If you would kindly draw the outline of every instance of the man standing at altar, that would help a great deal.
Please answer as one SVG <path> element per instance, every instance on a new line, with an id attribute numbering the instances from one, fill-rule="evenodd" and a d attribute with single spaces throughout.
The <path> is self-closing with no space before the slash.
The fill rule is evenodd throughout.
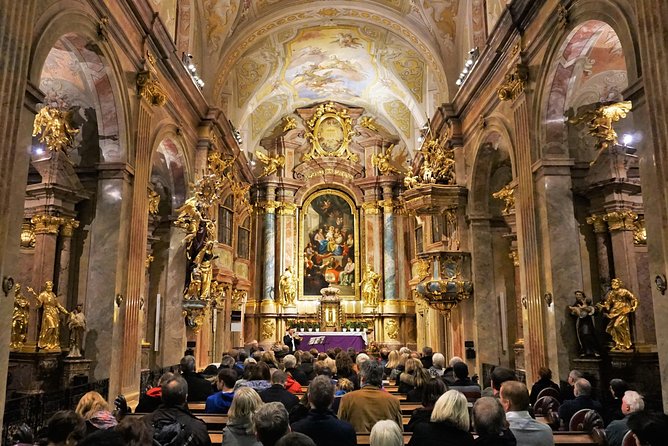
<path id="1" fill-rule="evenodd" d="M 283 339 L 283 343 L 289 347 L 289 353 L 294 353 L 299 347 L 301 340 L 299 336 L 295 334 L 295 329 L 292 327 L 288 327 L 286 334 Z"/>

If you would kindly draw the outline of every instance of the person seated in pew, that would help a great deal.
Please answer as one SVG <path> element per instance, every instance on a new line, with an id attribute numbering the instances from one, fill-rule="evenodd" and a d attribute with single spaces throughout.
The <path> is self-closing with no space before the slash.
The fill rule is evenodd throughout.
<path id="1" fill-rule="evenodd" d="M 566 401 L 561 404 L 559 408 L 559 417 L 562 423 L 562 425 L 568 428 L 570 420 L 575 413 L 582 409 L 591 409 L 596 410 L 600 414 L 602 410 L 602 405 L 591 397 L 592 389 L 590 382 L 583 378 L 581 378 L 575 381 L 574 390 L 575 399 Z"/>
<path id="2" fill-rule="evenodd" d="M 370 434 L 370 446 L 403 446 L 403 437 L 401 429 L 397 426 L 395 422 L 391 420 L 380 420 L 373 427 Z"/>
<path id="3" fill-rule="evenodd" d="M 265 362 L 258 362 L 260 363 L 247 365 L 244 372 L 243 378 L 237 381 L 234 387 L 235 391 L 242 387 L 250 387 L 259 392 L 271 387 L 270 379 L 271 377 L 270 367 Z"/>
<path id="4" fill-rule="evenodd" d="M 393 371 L 399 364 L 400 355 L 397 350 L 393 350 L 388 353 L 388 360 L 384 366 L 383 379 L 389 379 L 389 378 Z"/>
<path id="5" fill-rule="evenodd" d="M 422 355 L 420 359 L 424 368 L 428 370 L 432 367 L 433 363 L 433 350 L 431 347 L 425 346 L 422 350 Z"/>
<path id="6" fill-rule="evenodd" d="M 639 446 L 665 446 L 668 435 L 668 415 L 659 412 L 639 411 L 631 415 L 628 420 L 628 426 L 634 434 L 636 438 L 636 444 Z"/>
<path id="7" fill-rule="evenodd" d="M 276 446 L 316 446 L 316 443 L 312 439 L 305 435 L 297 432 L 290 432 L 281 438 L 276 444 Z"/>
<path id="8" fill-rule="evenodd" d="M 354 370 L 354 365 L 353 361 L 348 353 L 343 351 L 337 354 L 335 361 L 336 365 L 336 374 L 335 379 L 340 379 L 342 378 L 347 379 L 352 382 L 355 390 L 360 389 L 359 383 L 359 379 L 358 375 Z"/>
<path id="9" fill-rule="evenodd" d="M 313 369 L 313 355 L 307 351 L 303 351 L 301 357 L 301 364 L 297 367 L 303 372 L 306 377 L 306 384 L 301 385 L 307 385 L 311 380 L 315 378 L 315 373 Z"/>
<path id="10" fill-rule="evenodd" d="M 285 372 L 291 377 L 298 383 L 300 387 L 299 391 L 301 392 L 301 386 L 308 385 L 308 379 L 306 375 L 302 370 L 297 367 L 297 359 L 295 355 L 289 354 L 283 358 L 283 364 L 285 368 Z"/>
<path id="11" fill-rule="evenodd" d="M 242 387 L 236 391 L 230 408 L 228 413 L 229 419 L 226 426 L 223 430 L 223 439 L 222 446 L 262 446 L 262 444 L 256 439 L 252 415 L 264 404 L 256 391 L 249 387 Z"/>
<path id="12" fill-rule="evenodd" d="M 434 406 L 437 401 L 447 390 L 445 383 L 439 379 L 432 379 L 425 383 L 422 389 L 421 401 L 422 407 L 413 410 L 411 417 L 405 429 L 408 433 L 414 431 L 416 425 L 420 423 L 429 423 Z"/>
<path id="13" fill-rule="evenodd" d="M 182 376 L 188 384 L 188 402 L 195 401 L 193 402 L 205 401 L 207 397 L 213 393 L 213 388 L 210 382 L 201 375 L 195 371 L 195 358 L 190 355 L 185 355 L 180 362 L 180 371 Z"/>
<path id="14" fill-rule="evenodd" d="M 515 437 L 508 427 L 508 423 L 506 417 L 503 407 L 497 398 L 489 397 L 482 397 L 475 402 L 472 411 L 474 429 L 478 435 L 474 442 L 476 446 L 516 446 L 517 443 Z"/>
<path id="15" fill-rule="evenodd" d="M 531 389 L 530 396 L 530 404 L 533 406 L 536 402 L 538 394 L 543 390 L 547 388 L 554 388 L 558 393 L 559 389 L 559 385 L 552 381 L 552 372 L 549 368 L 542 366 L 538 372 L 539 378 L 533 385 Z"/>
<path id="16" fill-rule="evenodd" d="M 575 399 L 574 390 L 574 385 L 577 380 L 581 378 L 584 378 L 584 374 L 580 371 L 576 369 L 570 371 L 566 381 L 561 381 L 560 384 L 561 402 Z"/>
<path id="17" fill-rule="evenodd" d="M 621 410 L 624 415 L 624 418 L 620 420 L 614 420 L 605 429 L 606 438 L 609 446 L 622 446 L 625 434 L 629 431 L 628 420 L 631 414 L 642 411 L 644 408 L 644 402 L 642 396 L 635 391 L 627 390 L 622 399 Z"/>
<path id="18" fill-rule="evenodd" d="M 236 370 L 229 368 L 223 368 L 218 372 L 217 381 L 217 387 L 219 391 L 208 397 L 205 406 L 205 412 L 208 413 L 227 414 L 232 403 L 234 395 L 234 387 L 238 377 Z"/>
<path id="19" fill-rule="evenodd" d="M 529 413 L 529 394 L 526 385 L 518 381 L 510 380 L 502 383 L 499 395 L 499 400 L 506 413 L 506 419 L 512 432 L 516 439 L 517 446 L 554 446 L 554 440 L 551 428 L 547 425 L 533 419 Z"/>
<path id="20" fill-rule="evenodd" d="M 445 358 L 443 354 L 439 353 L 434 353 L 432 357 L 432 366 L 428 370 L 431 376 L 435 378 L 442 378 L 445 372 Z"/>
<path id="21" fill-rule="evenodd" d="M 462 393 L 456 390 L 449 390 L 438 399 L 433 409 L 429 423 L 421 423 L 417 424 L 408 444 L 410 446 L 473 446 L 473 435 L 469 432 L 470 424 L 467 399 Z"/>
<path id="22" fill-rule="evenodd" d="M 347 422 L 337 419 L 336 415 L 330 410 L 334 396 L 334 386 L 331 380 L 325 376 L 318 376 L 312 382 L 309 387 L 308 398 L 310 409 L 306 418 L 292 424 L 292 431 L 305 434 L 311 438 L 317 446 L 356 446 L 356 434 L 353 425 Z"/>
<path id="23" fill-rule="evenodd" d="M 454 382 L 456 378 L 454 374 L 454 365 L 457 363 L 464 362 L 462 358 L 458 356 L 453 356 L 448 363 L 448 367 L 444 371 L 442 377 L 444 381 L 447 386 L 451 386 Z"/>
<path id="24" fill-rule="evenodd" d="M 621 409 L 623 396 L 627 390 L 631 390 L 627 382 L 621 379 L 611 379 L 610 381 L 609 388 L 612 399 L 605 402 L 605 398 L 601 401 L 603 405 L 603 415 L 606 426 L 614 420 L 620 420 L 625 417 Z"/>
<path id="25" fill-rule="evenodd" d="M 415 376 L 417 372 L 418 368 L 422 368 L 422 364 L 419 359 L 410 358 L 406 360 L 405 367 L 405 371 L 400 374 L 398 381 L 398 393 L 404 393 L 406 394 L 415 388 Z"/>
<path id="26" fill-rule="evenodd" d="M 287 411 L 289 411 L 299 403 L 299 398 L 295 395 L 286 389 L 286 382 L 288 377 L 286 373 L 278 369 L 272 376 L 271 379 L 272 386 L 267 389 L 260 392 L 260 397 L 264 403 L 275 402 L 279 402 L 283 404 Z"/>
<path id="27" fill-rule="evenodd" d="M 345 378 L 341 378 L 336 381 L 335 395 L 334 400 L 331 406 L 331 410 L 335 413 L 337 413 L 340 405 L 341 398 L 346 394 L 355 390 L 354 385 L 351 381 Z"/>
<path id="28" fill-rule="evenodd" d="M 415 372 L 414 379 L 414 388 L 407 393 L 406 400 L 408 402 L 420 402 L 422 399 L 422 395 L 424 386 L 433 379 L 429 373 L 428 370 L 423 367 L 418 367 Z"/>
<path id="29" fill-rule="evenodd" d="M 138 404 L 135 410 L 135 413 L 150 413 L 157 409 L 161 403 L 162 388 L 162 384 L 173 377 L 175 373 L 167 372 L 160 377 L 156 386 L 151 388 L 144 394 L 140 396 Z"/>
<path id="30" fill-rule="evenodd" d="M 490 386 L 482 390 L 481 396 L 491 396 L 497 398 L 499 397 L 499 394 L 502 384 L 508 381 L 517 381 L 517 377 L 514 371 L 504 367 L 496 366 L 492 371 L 490 379 Z"/>
<path id="31" fill-rule="evenodd" d="M 271 402 L 263 405 L 253 414 L 253 422 L 255 427 L 256 437 L 259 442 L 264 446 L 275 446 L 278 441 L 284 436 L 290 432 L 289 419 L 288 413 L 283 404 L 278 402 Z"/>

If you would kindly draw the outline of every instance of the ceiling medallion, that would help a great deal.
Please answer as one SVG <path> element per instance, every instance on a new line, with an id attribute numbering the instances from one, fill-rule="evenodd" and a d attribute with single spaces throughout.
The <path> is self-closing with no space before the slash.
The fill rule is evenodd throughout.
<path id="1" fill-rule="evenodd" d="M 321 157 L 339 157 L 355 162 L 359 160 L 358 156 L 350 151 L 349 147 L 354 131 L 352 128 L 352 119 L 349 115 L 347 109 L 337 110 L 333 102 L 318 106 L 313 117 L 306 122 L 308 129 L 306 137 L 311 143 L 311 149 L 303 157 L 303 161 Z"/>

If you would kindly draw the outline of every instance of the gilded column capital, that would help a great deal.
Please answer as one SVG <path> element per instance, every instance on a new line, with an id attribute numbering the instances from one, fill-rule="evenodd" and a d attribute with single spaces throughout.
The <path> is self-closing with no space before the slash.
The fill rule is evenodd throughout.
<path id="1" fill-rule="evenodd" d="M 78 228 L 81 223 L 73 218 L 61 218 L 61 235 L 67 237 L 72 237 L 74 229 Z"/>
<path id="2" fill-rule="evenodd" d="M 371 201 L 373 202 L 366 202 L 362 204 L 362 208 L 364 211 L 366 215 L 377 215 L 380 213 L 379 202 Z"/>
<path id="3" fill-rule="evenodd" d="M 24 221 L 22 224 L 21 237 L 20 235 L 21 243 L 21 248 L 34 248 L 36 243 L 35 232 L 34 225 L 28 221 Z"/>
<path id="4" fill-rule="evenodd" d="M 586 218 L 587 224 L 593 225 L 595 233 L 606 233 L 608 230 L 608 226 L 606 221 L 603 215 L 592 214 L 591 216 Z"/>
<path id="5" fill-rule="evenodd" d="M 514 250 L 511 250 L 508 256 L 512 261 L 514 267 L 519 267 L 520 265 L 518 250 L 516 249 L 512 249 Z"/>
<path id="6" fill-rule="evenodd" d="M 265 214 L 273 214 L 277 211 L 275 210 L 281 207 L 282 203 L 274 200 L 266 200 L 268 201 L 259 202 L 257 206 L 258 206 L 258 208 L 262 209 Z"/>
<path id="7" fill-rule="evenodd" d="M 529 78 L 528 68 L 524 64 L 518 63 L 507 73 L 503 82 L 497 91 L 498 98 L 502 101 L 512 101 L 524 91 Z"/>
<path id="8" fill-rule="evenodd" d="M 605 221 L 607 221 L 610 231 L 635 231 L 636 227 L 635 222 L 638 216 L 632 211 L 627 210 L 623 211 L 616 211 L 610 212 L 603 217 Z"/>
<path id="9" fill-rule="evenodd" d="M 279 207 L 278 210 L 278 214 L 281 215 L 285 215 L 294 216 L 296 213 L 297 206 L 293 203 L 283 202 L 281 202 Z"/>
<path id="10" fill-rule="evenodd" d="M 163 106 L 167 101 L 167 95 L 156 74 L 152 71 L 142 71 L 137 74 L 136 83 L 138 90 L 138 94 L 145 99 L 152 105 L 157 106 Z"/>
<path id="11" fill-rule="evenodd" d="M 396 203 L 390 198 L 386 199 L 380 200 L 376 203 L 378 207 L 383 207 L 384 212 L 388 214 L 392 213 L 396 207 Z"/>
<path id="12" fill-rule="evenodd" d="M 58 230 L 63 221 L 63 219 L 59 217 L 43 214 L 37 214 L 31 218 L 31 223 L 35 225 L 35 234 L 58 234 Z"/>

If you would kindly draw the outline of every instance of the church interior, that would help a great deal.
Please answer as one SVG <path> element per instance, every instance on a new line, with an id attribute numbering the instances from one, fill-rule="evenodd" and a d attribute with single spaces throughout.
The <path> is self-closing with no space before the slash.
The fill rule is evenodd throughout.
<path id="1" fill-rule="evenodd" d="M 544 366 L 563 382 L 573 368 L 583 371 L 601 393 L 613 377 L 627 380 L 658 411 L 668 406 L 668 100 L 668 77 L 660 73 L 668 57 L 668 2 L 659 0 L 0 0 L 0 141 L 0 319 L 0 382 L 0 414 L 4 427 L 27 416 L 37 423 L 74 400 L 75 388 L 95 389 L 112 401 L 118 393 L 135 403 L 153 379 L 177 367 L 186 350 L 195 357 L 197 371 L 219 362 L 226 352 L 256 344 L 269 351 L 293 327 L 310 347 L 352 346 L 359 351 L 431 348 L 448 358 L 460 356 L 483 385 L 496 365 L 509 368 L 530 386 Z"/>

